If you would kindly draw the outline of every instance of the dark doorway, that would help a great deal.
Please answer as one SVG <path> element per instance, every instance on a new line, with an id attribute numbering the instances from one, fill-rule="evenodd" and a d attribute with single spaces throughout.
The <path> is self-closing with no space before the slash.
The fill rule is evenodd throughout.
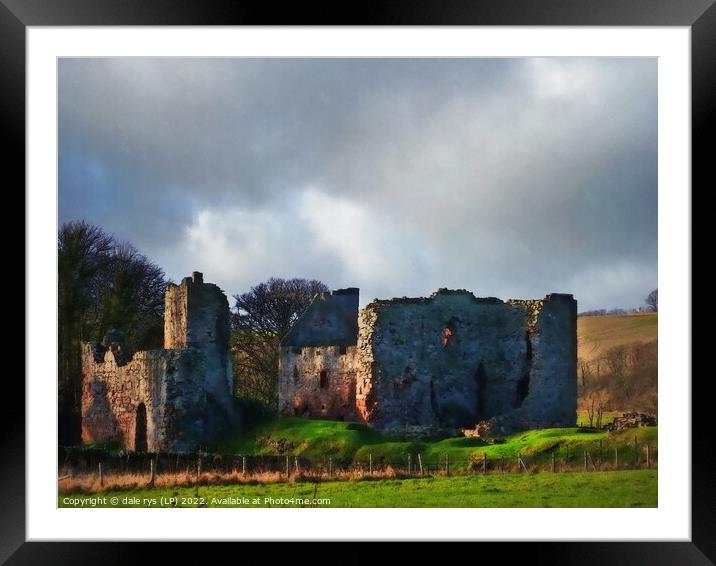
<path id="1" fill-rule="evenodd" d="M 328 380 L 327 371 L 325 370 L 321 370 L 319 376 L 319 388 L 324 389 L 328 387 Z"/>
<path id="2" fill-rule="evenodd" d="M 476 406 L 477 420 L 479 421 L 489 417 L 486 413 L 487 401 L 486 397 L 487 391 L 487 380 L 483 362 L 481 361 L 474 376 L 476 384 L 476 392 L 477 402 Z"/>
<path id="3" fill-rule="evenodd" d="M 431 408 L 433 413 L 434 418 L 437 423 L 440 423 L 440 409 L 436 394 L 432 377 L 431 376 L 429 387 Z"/>
<path id="4" fill-rule="evenodd" d="M 145 403 L 141 403 L 137 406 L 135 426 L 135 442 L 134 444 L 136 452 L 147 452 L 147 417 Z"/>
<path id="5" fill-rule="evenodd" d="M 530 379 L 533 358 L 531 338 L 529 332 L 526 335 L 526 370 L 522 377 L 519 381 L 516 389 L 514 407 L 520 407 L 523 403 L 529 393 Z"/>

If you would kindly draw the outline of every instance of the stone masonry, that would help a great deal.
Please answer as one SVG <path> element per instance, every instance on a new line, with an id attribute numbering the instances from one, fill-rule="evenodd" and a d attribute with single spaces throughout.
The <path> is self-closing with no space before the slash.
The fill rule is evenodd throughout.
<path id="1" fill-rule="evenodd" d="M 349 288 L 318 294 L 299 322 L 294 325 L 282 342 L 279 366 L 279 399 L 281 414 L 288 414 L 350 420 L 361 420 L 356 404 L 356 373 L 358 365 L 356 340 L 358 332 L 358 288 Z"/>
<path id="2" fill-rule="evenodd" d="M 551 294 L 541 300 L 502 300 L 494 298 L 478 298 L 468 291 L 441 289 L 429 297 L 376 300 L 358 311 L 358 289 L 347 289 L 320 294 L 281 343 L 279 375 L 279 407 L 280 413 L 366 422 L 382 430 L 403 430 L 419 428 L 434 430 L 469 428 L 481 423 L 481 430 L 496 433 L 532 428 L 574 426 L 576 421 L 576 302 L 571 295 Z"/>
<path id="3" fill-rule="evenodd" d="M 82 399 L 82 439 L 84 443 L 117 442 L 131 451 L 190 451 L 220 435 L 234 424 L 236 419 L 231 390 L 231 359 L 229 353 L 230 315 L 227 297 L 215 284 L 205 284 L 201 273 L 195 271 L 192 276 L 183 279 L 180 285 L 168 284 L 165 296 L 164 350 L 139 351 L 131 355 L 126 351 L 120 331 L 110 331 L 101 344 L 85 343 L 82 347 L 83 390 Z"/>

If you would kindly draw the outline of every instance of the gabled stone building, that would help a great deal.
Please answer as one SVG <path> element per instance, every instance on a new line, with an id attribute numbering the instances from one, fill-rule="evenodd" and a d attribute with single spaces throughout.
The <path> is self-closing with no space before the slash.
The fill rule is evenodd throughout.
<path id="1" fill-rule="evenodd" d="M 358 311 L 358 289 L 352 288 L 319 294 L 281 343 L 279 374 L 279 410 L 281 414 L 361 421 L 385 430 L 419 427 L 430 429 L 470 428 L 481 422 L 482 432 L 576 425 L 576 323 L 577 305 L 572 295 L 550 294 L 542 300 L 501 300 L 494 298 L 478 298 L 468 291 L 442 289 L 427 298 L 378 299 Z"/>
<path id="2" fill-rule="evenodd" d="M 82 347 L 82 442 L 87 443 L 115 442 L 130 450 L 143 451 L 190 451 L 223 433 L 235 424 L 236 418 L 233 402 L 231 360 L 229 348 L 230 328 L 230 314 L 227 297 L 217 285 L 204 283 L 202 273 L 194 272 L 192 276 L 183 279 L 180 285 L 168 284 L 165 297 L 164 349 L 138 352 L 131 354 L 126 351 L 121 332 L 111 331 L 101 343 L 85 343 Z"/>

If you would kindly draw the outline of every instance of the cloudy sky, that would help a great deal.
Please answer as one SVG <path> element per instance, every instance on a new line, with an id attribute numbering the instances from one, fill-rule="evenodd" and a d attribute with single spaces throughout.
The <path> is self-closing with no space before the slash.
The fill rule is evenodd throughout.
<path id="1" fill-rule="evenodd" d="M 85 219 L 134 244 L 176 280 L 197 269 L 231 296 L 272 276 L 318 278 L 333 288 L 360 286 L 362 305 L 374 298 L 426 295 L 440 287 L 465 288 L 482 297 L 539 298 L 550 292 L 573 292 L 581 310 L 639 306 L 657 283 L 657 68 L 656 59 L 136 59 L 61 59 L 59 69 L 59 221 Z"/>

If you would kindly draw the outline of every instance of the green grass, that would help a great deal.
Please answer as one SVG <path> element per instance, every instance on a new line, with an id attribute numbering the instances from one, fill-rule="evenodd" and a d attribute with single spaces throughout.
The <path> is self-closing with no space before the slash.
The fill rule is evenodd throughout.
<path id="1" fill-rule="evenodd" d="M 614 315 L 578 317 L 577 322 L 578 344 L 578 357 L 584 360 L 593 360 L 598 358 L 608 349 L 615 346 L 637 342 L 650 342 L 658 339 L 658 313 L 649 313 L 648 314 Z"/>
<path id="2" fill-rule="evenodd" d="M 634 459 L 633 438 L 637 436 L 637 446 L 640 452 L 648 441 L 654 459 L 656 454 L 657 431 L 655 426 L 610 434 L 605 431 L 581 428 L 561 428 L 536 430 L 518 433 L 506 437 L 502 443 L 486 444 L 481 439 L 469 438 L 452 438 L 434 442 L 393 442 L 363 446 L 355 454 L 354 461 L 366 463 L 371 453 L 374 462 L 383 463 L 395 463 L 406 462 L 409 453 L 415 464 L 415 459 L 420 453 L 424 464 L 431 468 L 442 467 L 446 454 L 452 470 L 463 471 L 468 468 L 471 458 L 478 459 L 485 453 L 490 461 L 502 458 L 509 464 L 514 462 L 519 452 L 530 465 L 543 465 L 549 462 L 554 450 L 558 459 L 569 457 L 572 462 L 578 462 L 585 450 L 595 457 L 601 440 L 604 453 L 610 452 L 608 457 L 611 462 L 611 452 L 616 445 L 619 449 L 623 463 L 631 463 Z"/>
<path id="3" fill-rule="evenodd" d="M 657 470 L 633 470 L 613 472 L 516 474 L 489 474 L 484 476 L 441 477 L 418 479 L 332 482 L 318 483 L 300 482 L 253 485 L 206 486 L 195 488 L 172 488 L 147 490 L 115 491 L 98 495 L 106 500 L 94 505 L 89 505 L 90 495 L 68 494 L 59 496 L 58 503 L 60 507 L 78 506 L 69 504 L 67 498 L 85 501 L 85 506 L 112 507 L 161 507 L 161 498 L 177 498 L 178 506 L 237 507 L 260 507 L 313 506 L 312 504 L 284 505 L 268 502 L 264 498 L 306 499 L 327 498 L 331 502 L 320 506 L 341 507 L 657 507 Z M 249 503 L 222 503 L 219 499 L 245 497 Z M 137 498 L 136 502 L 121 503 L 124 498 Z M 119 503 L 114 506 L 109 500 L 115 496 Z M 203 505 L 197 505 L 196 497 L 203 498 Z M 181 498 L 189 498 L 183 505 Z"/>
<path id="4" fill-rule="evenodd" d="M 264 455 L 287 454 L 316 458 L 332 456 L 336 461 L 350 461 L 357 449 L 362 446 L 385 441 L 386 437 L 361 424 L 338 421 L 304 419 L 296 417 L 286 417 L 272 421 L 263 423 L 247 433 L 236 438 L 226 440 L 213 448 L 218 452 L 251 455 Z"/>
<path id="5" fill-rule="evenodd" d="M 336 464 L 367 463 L 371 457 L 374 465 L 406 466 L 409 455 L 416 466 L 418 453 L 427 469 L 443 468 L 446 454 L 454 471 L 465 471 L 469 466 L 471 457 L 480 458 L 484 452 L 489 459 L 515 460 L 519 452 L 532 465 L 546 464 L 555 450 L 557 459 L 569 456 L 574 462 L 586 450 L 592 452 L 598 450 L 600 440 L 605 453 L 618 446 L 622 462 L 629 463 L 634 460 L 633 439 L 637 436 L 637 444 L 641 451 L 645 443 L 651 443 L 652 457 L 656 457 L 657 427 L 633 429 L 616 433 L 586 428 L 553 428 L 516 433 L 494 441 L 464 437 L 419 441 L 400 441 L 372 430 L 365 425 L 338 421 L 316 420 L 288 417 L 262 424 L 243 435 L 215 447 L 219 452 L 249 455 L 272 455 L 279 454 L 296 455 L 323 461 L 330 456 Z"/>

